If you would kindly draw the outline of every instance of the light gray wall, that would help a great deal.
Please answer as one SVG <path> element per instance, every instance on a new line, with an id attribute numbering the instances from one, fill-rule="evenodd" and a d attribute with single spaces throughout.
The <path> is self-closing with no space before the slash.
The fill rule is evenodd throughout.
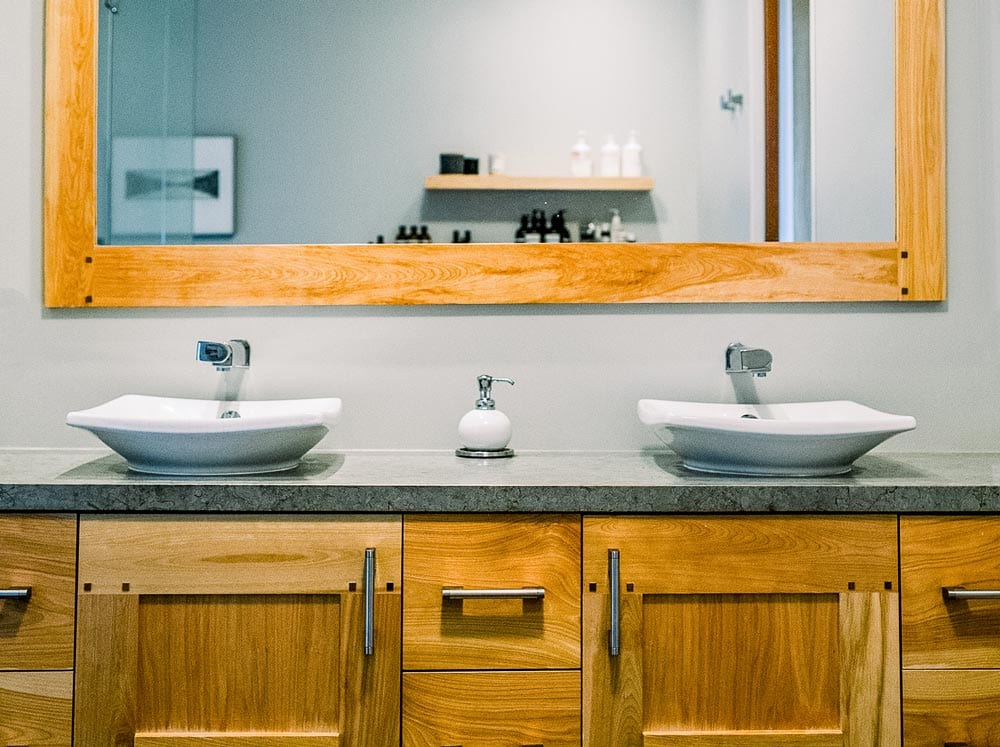
<path id="1" fill-rule="evenodd" d="M 998 210 L 997 64 L 993 47 L 1000 39 L 1000 21 L 989 0 L 948 3 L 948 110 L 950 301 L 939 305 L 850 305 L 622 306 L 197 310 L 45 311 L 41 302 L 42 10 L 35 0 L 6 2 L 0 33 L 0 94 L 5 114 L 0 120 L 1 206 L 0 269 L 0 447 L 96 446 L 91 436 L 62 425 L 65 413 L 129 392 L 211 397 L 221 385 L 220 375 L 193 360 L 196 339 L 246 336 L 254 345 L 254 365 L 243 384 L 249 398 L 339 395 L 346 401 L 343 420 L 322 444 L 328 448 L 453 448 L 457 421 L 475 398 L 474 376 L 483 372 L 512 376 L 518 385 L 498 391 L 498 403 L 513 419 L 515 449 L 635 449 L 657 443 L 635 419 L 635 401 L 641 397 L 732 401 L 732 385 L 722 370 L 722 350 L 731 339 L 767 346 L 775 355 L 774 373 L 755 384 L 762 401 L 846 398 L 917 417 L 918 430 L 890 440 L 886 450 L 998 450 L 1000 446 L 1000 273 L 997 262 Z"/>

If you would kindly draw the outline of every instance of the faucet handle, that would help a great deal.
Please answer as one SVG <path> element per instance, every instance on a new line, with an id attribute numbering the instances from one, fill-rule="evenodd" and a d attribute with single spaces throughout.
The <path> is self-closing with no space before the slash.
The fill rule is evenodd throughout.
<path id="1" fill-rule="evenodd" d="M 749 348 L 738 342 L 733 342 L 727 347 L 725 356 L 726 370 L 727 374 L 740 373 L 749 373 L 761 378 L 771 371 L 773 357 L 769 350 L 761 348 Z"/>
<path id="2" fill-rule="evenodd" d="M 242 368 L 248 368 L 250 364 L 250 346 L 247 340 L 241 339 L 231 339 L 227 343 L 201 340 L 197 344 L 197 360 L 210 363 L 215 366 L 217 371 L 226 371 L 233 367 Z"/>

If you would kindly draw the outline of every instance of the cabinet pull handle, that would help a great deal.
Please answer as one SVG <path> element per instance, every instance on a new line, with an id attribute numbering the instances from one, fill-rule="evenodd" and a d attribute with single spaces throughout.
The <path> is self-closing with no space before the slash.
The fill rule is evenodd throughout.
<path id="1" fill-rule="evenodd" d="M 442 589 L 442 601 L 474 599 L 522 599 L 527 600 L 544 599 L 546 590 L 542 587 L 534 587 L 499 589 L 466 589 L 462 587 L 447 587 Z"/>
<path id="2" fill-rule="evenodd" d="M 32 587 L 28 586 L 29 587 L 15 587 L 3 589 L 0 589 L 0 599 L 6 599 L 21 600 L 26 602 L 30 600 L 32 592 Z"/>
<path id="3" fill-rule="evenodd" d="M 609 653 L 612 657 L 620 656 L 620 641 L 621 637 L 620 616 L 620 551 L 616 549 L 609 549 L 608 558 L 610 610 Z"/>
<path id="4" fill-rule="evenodd" d="M 960 587 L 944 587 L 943 590 L 945 601 L 960 600 L 979 600 L 1000 599 L 1000 590 L 973 590 Z"/>
<path id="5" fill-rule="evenodd" d="M 367 656 L 375 654 L 374 637 L 375 576 L 375 568 L 376 552 L 375 548 L 366 548 L 364 562 L 364 654 Z"/>

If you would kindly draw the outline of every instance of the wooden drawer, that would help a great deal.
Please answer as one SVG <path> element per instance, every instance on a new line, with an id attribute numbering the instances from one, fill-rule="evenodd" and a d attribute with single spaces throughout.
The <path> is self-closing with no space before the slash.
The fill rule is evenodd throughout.
<path id="1" fill-rule="evenodd" d="M 73 677 L 72 672 L 0 672 L 0 745 L 29 745 L 33 747 L 69 747 L 71 742 L 72 702 Z"/>
<path id="2" fill-rule="evenodd" d="M 1000 710 L 997 706 L 1000 701 L 1000 671 L 980 670 L 911 670 L 903 672 L 903 734 L 906 747 L 935 747 L 963 745 L 969 747 L 1000 747 Z"/>
<path id="3" fill-rule="evenodd" d="M 943 589 L 1000 590 L 1000 517 L 903 517 L 900 524 L 901 556 L 902 652 L 904 668 L 1000 668 L 1000 599 L 946 600 Z"/>
<path id="4" fill-rule="evenodd" d="M 429 672 L 403 674 L 403 747 L 440 747 L 444 746 L 479 747 L 521 747 L 525 745 L 551 747 L 580 746 L 580 672 Z"/>
<path id="5" fill-rule="evenodd" d="M 2 514 L 0 518 L 0 589 L 16 589 L 31 587 L 30 598 L 26 601 L 15 599 L 0 599 L 0 670 L 72 669 L 73 663 L 73 634 L 75 601 L 76 517 L 63 515 L 28 515 Z"/>
<path id="6" fill-rule="evenodd" d="M 405 670 L 510 669 L 576 668 L 580 666 L 580 520 L 579 516 L 528 515 L 500 516 L 409 516 L 404 519 L 403 664 Z M 464 591 L 544 588 L 543 599 L 444 599 L 444 591 L 458 588 Z"/>

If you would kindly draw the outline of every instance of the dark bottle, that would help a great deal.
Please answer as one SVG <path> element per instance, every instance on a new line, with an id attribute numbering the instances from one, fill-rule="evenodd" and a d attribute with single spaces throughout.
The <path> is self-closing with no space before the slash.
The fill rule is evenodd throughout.
<path id="1" fill-rule="evenodd" d="M 394 239 L 395 243 L 407 243 L 407 235 L 405 225 L 400 225 L 397 234 Z"/>
<path id="2" fill-rule="evenodd" d="M 515 232 L 514 239 L 515 243 L 526 243 L 526 236 L 529 230 L 529 216 L 526 214 L 522 214 L 520 225 Z"/>
<path id="3" fill-rule="evenodd" d="M 416 225 L 411 225 L 409 230 L 407 234 L 407 243 L 418 243 L 419 239 L 419 233 L 418 229 Z"/>
<path id="4" fill-rule="evenodd" d="M 417 238 L 418 243 L 432 243 L 432 239 L 430 235 L 428 230 L 428 226 L 423 225 L 420 227 L 420 231 Z"/>
<path id="5" fill-rule="evenodd" d="M 540 223 L 540 211 L 536 209 L 532 211 L 528 229 L 525 235 L 525 243 L 540 243 L 542 239 L 542 229 Z"/>
<path id="6" fill-rule="evenodd" d="M 462 237 L 462 243 L 471 243 L 472 239 L 471 238 L 471 230 L 466 229 Z"/>
<path id="7" fill-rule="evenodd" d="M 453 231 L 453 235 L 452 242 L 455 243 L 460 243 L 460 231 L 456 229 L 456 230 Z"/>

